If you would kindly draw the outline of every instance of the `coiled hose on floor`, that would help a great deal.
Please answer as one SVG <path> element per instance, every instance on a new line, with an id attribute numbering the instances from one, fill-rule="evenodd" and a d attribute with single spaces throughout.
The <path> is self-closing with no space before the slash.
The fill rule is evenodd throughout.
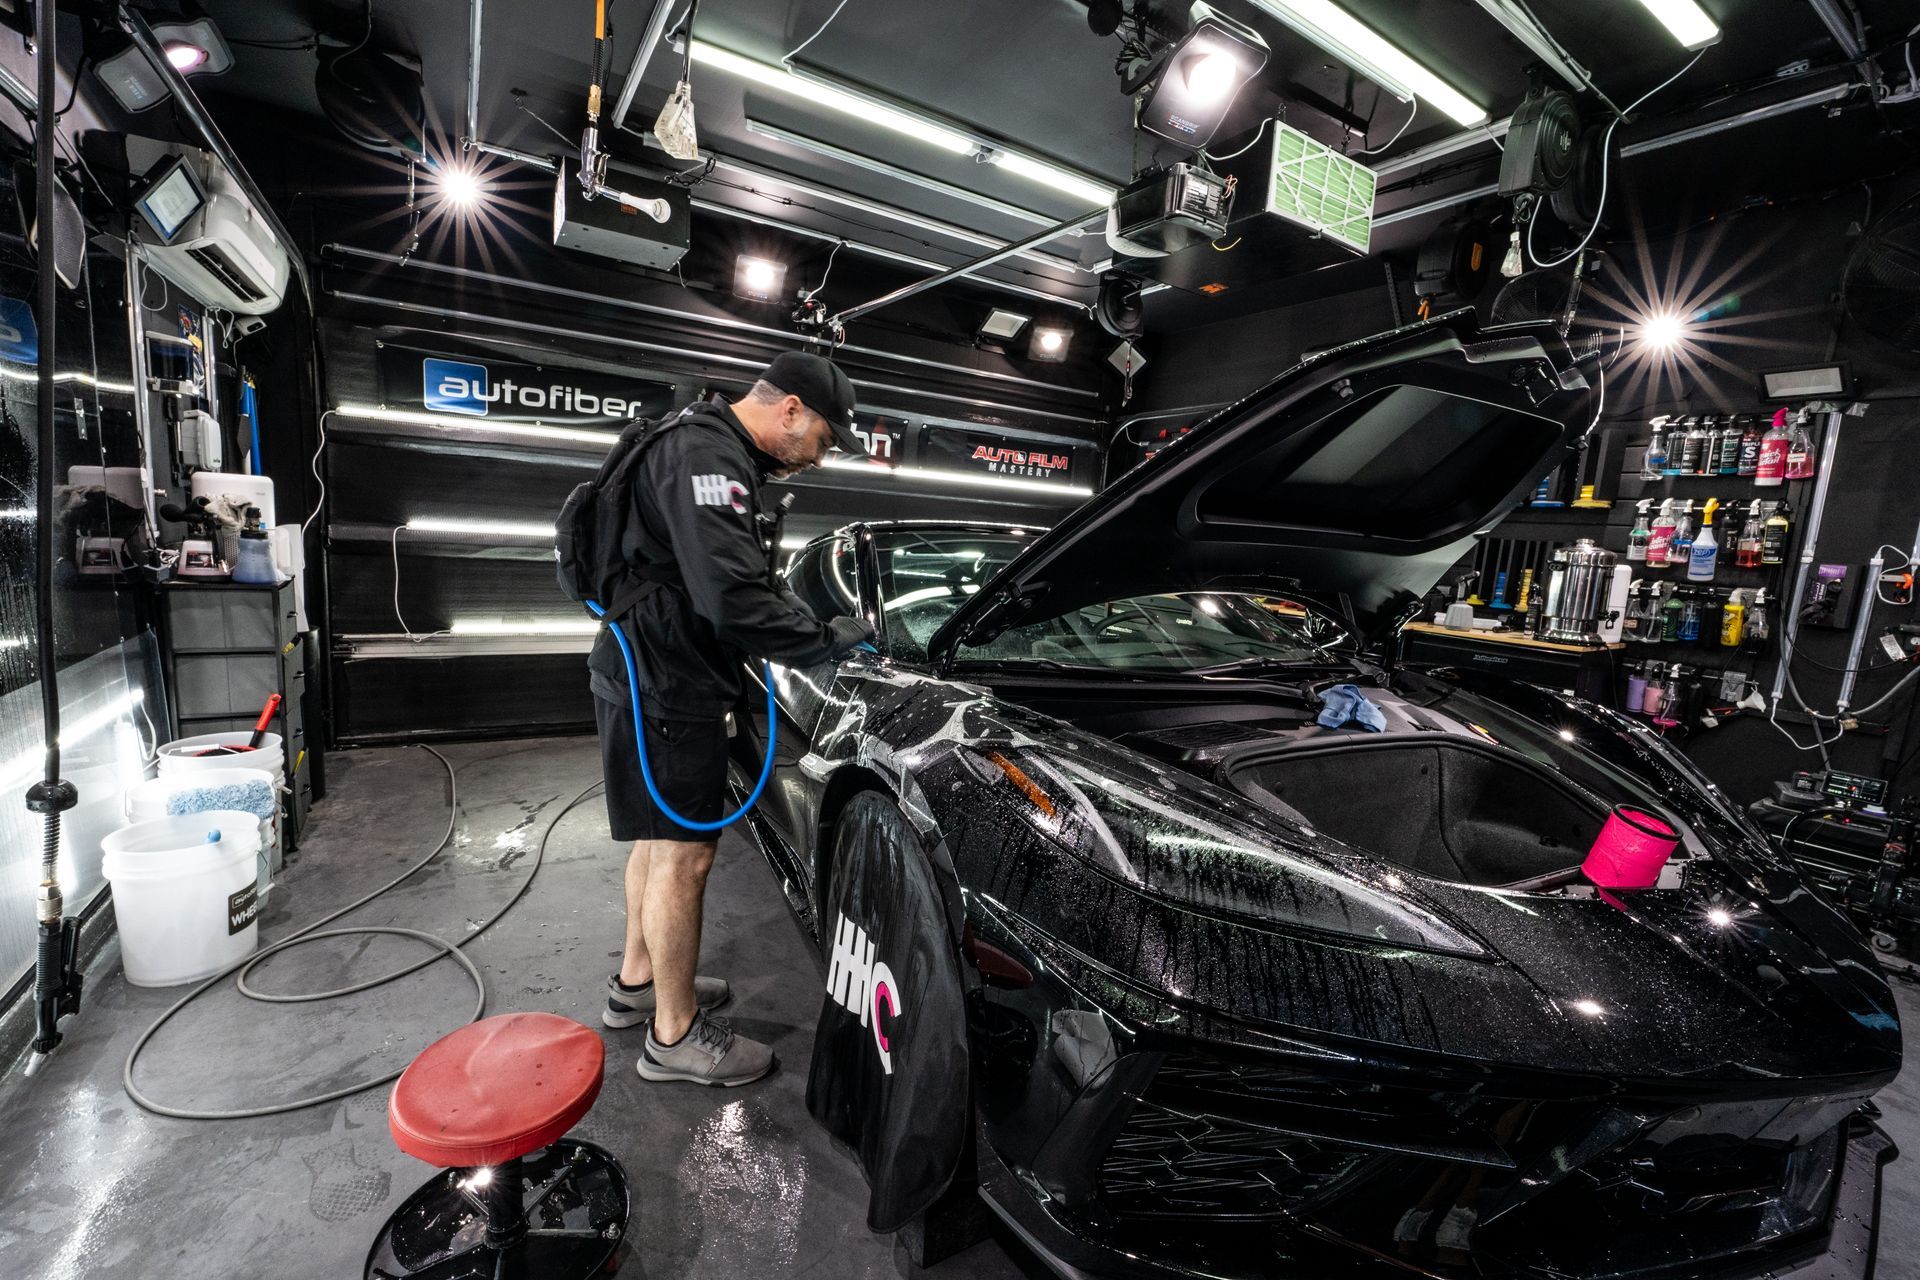
<path id="1" fill-rule="evenodd" d="M 358 1083 L 298 1100 L 232 1110 L 198 1110 L 170 1106 L 146 1096 L 134 1082 L 136 1062 L 149 1041 L 181 1010 L 230 976 L 238 974 L 236 988 L 248 998 L 269 1003 L 308 1003 L 343 997 L 384 985 L 450 956 L 459 963 L 474 983 L 477 1001 L 469 1021 L 477 1021 L 485 1012 L 486 995 L 482 975 L 462 949 L 500 920 L 528 891 L 544 860 L 548 840 L 561 819 L 602 785 L 599 781 L 582 790 L 558 812 L 543 831 L 526 876 L 505 903 L 457 944 L 423 931 L 392 926 L 359 926 L 325 930 L 324 926 L 386 894 L 419 872 L 446 848 L 455 832 L 459 808 L 456 770 L 441 752 L 422 746 L 446 768 L 449 796 L 448 828 L 430 852 L 386 884 L 208 978 L 162 1013 L 142 1034 L 129 1053 L 123 1069 L 123 1086 L 130 1099 L 148 1112 L 180 1119 L 215 1120 L 253 1118 L 285 1113 L 331 1102 L 394 1081 L 404 1068 Z M 271 956 L 295 946 L 327 938 L 378 934 L 411 938 L 438 948 L 439 952 L 381 977 L 321 993 L 273 994 L 255 991 L 246 981 L 253 968 Z"/>

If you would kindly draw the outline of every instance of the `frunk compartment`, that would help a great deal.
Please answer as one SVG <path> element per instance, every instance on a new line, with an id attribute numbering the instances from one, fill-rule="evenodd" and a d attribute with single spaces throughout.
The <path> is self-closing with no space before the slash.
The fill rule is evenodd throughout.
<path id="1" fill-rule="evenodd" d="M 1470 739 L 1422 735 L 1412 738 L 1240 752 L 1221 766 L 1222 779 L 1249 798 L 1289 809 L 1332 838 L 1423 875 L 1470 884 L 1501 886 L 1533 881 L 1578 866 L 1608 814 L 1607 806 L 1529 758 Z"/>

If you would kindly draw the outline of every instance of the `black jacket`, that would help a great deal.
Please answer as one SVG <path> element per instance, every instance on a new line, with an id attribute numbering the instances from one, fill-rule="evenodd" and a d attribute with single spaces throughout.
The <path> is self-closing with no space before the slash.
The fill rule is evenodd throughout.
<path id="1" fill-rule="evenodd" d="M 647 443 L 633 486 L 634 510 L 622 540 L 622 556 L 629 564 L 674 565 L 682 582 L 654 590 L 621 622 L 635 655 L 643 701 L 649 713 L 679 718 L 716 718 L 734 705 L 742 690 L 740 665 L 748 656 L 801 666 L 828 660 L 834 648 L 828 626 L 797 597 L 770 581 L 766 535 L 757 517 L 765 508 L 760 486 L 781 464 L 759 449 L 730 407 L 702 402 L 652 428 L 660 437 Z M 611 703 L 628 706 L 628 682 L 621 654 L 611 635 L 600 634 L 589 657 L 592 692 Z"/>

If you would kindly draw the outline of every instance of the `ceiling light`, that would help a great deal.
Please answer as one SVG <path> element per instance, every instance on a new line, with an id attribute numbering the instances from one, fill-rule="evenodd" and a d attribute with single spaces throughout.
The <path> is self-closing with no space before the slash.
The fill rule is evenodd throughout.
<path id="1" fill-rule="evenodd" d="M 1030 320 L 1029 316 L 999 308 L 993 308 L 978 330 L 978 337 L 1002 341 L 1015 337 Z"/>
<path id="2" fill-rule="evenodd" d="M 698 39 L 691 41 L 694 60 L 812 104 L 847 114 L 957 154 L 970 154 L 977 148 L 974 140 L 963 133 L 882 105 L 862 97 L 801 77 L 786 68 L 761 62 Z"/>
<path id="3" fill-rule="evenodd" d="M 170 66 L 181 75 L 215 75 L 229 70 L 233 63 L 231 51 L 212 19 L 204 17 L 186 22 L 159 22 L 152 25 L 152 32 Z M 96 73 L 122 107 L 131 112 L 140 112 L 155 105 L 170 95 L 166 82 L 138 47 L 130 44 L 124 50 L 97 63 Z"/>
<path id="4" fill-rule="evenodd" d="M 888 467 L 831 453 L 821 465 L 828 469 L 857 471 L 870 478 L 960 485 L 969 487 L 996 488 L 1050 493 L 1062 496 L 1089 497 L 1093 491 L 1089 487 L 1044 480 L 908 466 Z"/>
<path id="5" fill-rule="evenodd" d="M 1670 351 L 1679 345 L 1684 339 L 1687 327 L 1685 320 L 1676 313 L 1664 313 L 1649 318 L 1642 322 L 1639 335 L 1641 345 L 1657 351 Z"/>
<path id="6" fill-rule="evenodd" d="M 493 434 L 515 435 L 544 440 L 586 443 L 610 446 L 618 440 L 618 432 L 553 426 L 536 423 L 514 423 L 477 418 L 464 415 L 443 414 L 409 410 L 394 410 L 373 406 L 343 404 L 329 411 L 342 417 L 371 421 L 417 424 Z"/>
<path id="7" fill-rule="evenodd" d="M 743 254 L 737 257 L 733 289 L 735 295 L 748 300 L 762 302 L 774 300 L 784 292 L 784 284 L 787 268 L 785 264 L 761 257 Z"/>
<path id="8" fill-rule="evenodd" d="M 1715 22 L 1701 8 L 1695 0 L 1640 0 L 1641 4 L 1663 24 L 1678 42 L 1688 49 L 1696 49 L 1717 42 L 1721 33 Z"/>
<path id="9" fill-rule="evenodd" d="M 474 520 L 468 519 L 429 517 L 411 517 L 404 526 L 408 531 L 495 537 L 524 537 L 550 539 L 555 536 L 555 527 L 549 523 Z"/>
<path id="10" fill-rule="evenodd" d="M 1036 326 L 1033 331 L 1029 348 L 1029 357 L 1035 361 L 1061 363 L 1066 359 L 1071 337 L 1070 331 L 1064 328 Z"/>
<path id="11" fill-rule="evenodd" d="M 1063 169 L 1015 152 L 990 149 L 988 156 L 990 162 L 1013 173 L 1065 193 L 1082 199 L 1093 205 L 1111 204 L 1116 188 L 1091 182 Z"/>
<path id="12" fill-rule="evenodd" d="M 1487 122 L 1489 113 L 1407 54 L 1329 0 L 1251 0 L 1259 8 L 1403 100 L 1419 99 L 1427 102 L 1463 126 L 1472 127 Z"/>
<path id="13" fill-rule="evenodd" d="M 1211 142 L 1243 85 L 1261 70 L 1267 59 L 1266 44 L 1256 32 L 1200 4 L 1196 4 L 1191 31 L 1168 54 L 1159 77 L 1141 98 L 1137 119 L 1139 128 L 1197 149 Z"/>
<path id="14" fill-rule="evenodd" d="M 997 146 L 933 120 L 887 104 L 870 95 L 855 93 L 828 82 L 816 73 L 805 74 L 749 58 L 701 40 L 691 42 L 694 60 L 811 104 L 838 111 L 959 155 L 975 155 L 1032 180 L 1098 204 L 1111 200 L 1113 188 L 1090 181 L 1060 167 Z"/>
<path id="15" fill-rule="evenodd" d="M 474 207 L 481 199 L 483 190 L 479 175 L 472 166 L 464 164 L 445 164 L 436 171 L 435 177 L 441 197 L 453 208 L 462 210 Z"/>

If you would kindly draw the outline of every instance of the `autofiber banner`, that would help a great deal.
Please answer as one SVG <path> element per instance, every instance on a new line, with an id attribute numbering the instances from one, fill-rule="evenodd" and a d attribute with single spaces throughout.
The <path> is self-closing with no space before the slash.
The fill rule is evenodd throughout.
<path id="1" fill-rule="evenodd" d="M 620 424 L 638 417 L 658 417 L 671 409 L 675 393 L 670 384 L 588 370 L 517 362 L 488 357 L 450 356 L 388 343 L 379 348 L 378 368 L 384 407 L 513 422 L 591 426 Z"/>

